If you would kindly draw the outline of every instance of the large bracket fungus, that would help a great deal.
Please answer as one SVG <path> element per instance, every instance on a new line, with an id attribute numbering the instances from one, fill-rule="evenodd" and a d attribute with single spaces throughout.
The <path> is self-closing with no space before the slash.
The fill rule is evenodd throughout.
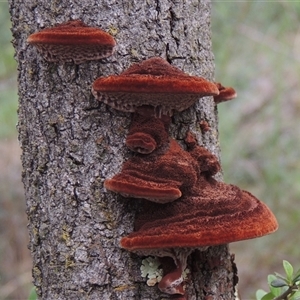
<path id="1" fill-rule="evenodd" d="M 106 77 L 100 77 L 93 83 L 92 92 L 97 99 L 119 110 L 129 112 L 135 112 L 139 106 L 148 105 L 153 107 L 158 117 L 163 114 L 172 116 L 174 110 L 181 112 L 186 109 L 196 102 L 201 97 L 218 95 L 219 91 L 216 85 L 201 77 L 191 76 L 171 65 L 165 60 L 159 57 L 154 57 L 139 63 L 135 64 L 119 75 L 114 75 Z"/>
<path id="2" fill-rule="evenodd" d="M 186 299 L 185 292 L 185 284 L 182 273 L 187 264 L 187 257 L 196 249 L 204 250 L 209 247 L 262 236 L 274 232 L 278 226 L 276 218 L 266 205 L 249 193 L 233 185 L 217 181 L 213 177 L 221 168 L 216 156 L 203 147 L 199 146 L 194 136 L 188 132 L 185 142 L 185 149 L 169 136 L 168 130 L 173 112 L 185 110 L 201 97 L 212 95 L 216 104 L 237 97 L 234 89 L 210 82 L 202 78 L 187 75 L 160 58 L 156 57 L 134 65 L 119 75 L 96 79 L 93 85 L 92 92 L 96 98 L 119 110 L 130 112 L 134 112 L 126 142 L 127 147 L 135 153 L 125 162 L 120 173 L 105 181 L 105 188 L 129 198 L 142 198 L 142 208 L 136 218 L 134 232 L 122 238 L 120 244 L 124 249 L 144 256 L 151 255 L 164 258 L 171 257 L 174 261 L 172 270 L 168 270 L 161 280 L 158 286 L 165 293 L 177 295 L 182 299 Z"/>
<path id="3" fill-rule="evenodd" d="M 112 55 L 116 43 L 113 37 L 99 28 L 91 27 L 79 20 L 73 20 L 55 26 L 51 28 L 47 28 L 32 34 L 28 37 L 27 42 L 37 47 L 37 48 L 44 58 L 46 60 L 50 62 L 65 62 L 74 61 L 75 65 L 90 60 L 98 60 Z"/>
<path id="4" fill-rule="evenodd" d="M 192 142 L 190 133 L 187 140 L 190 151 L 183 151 L 190 155 L 190 161 L 198 170 L 197 179 L 192 187 L 184 192 L 180 199 L 163 204 L 159 204 L 145 200 L 142 204 L 142 210 L 136 218 L 135 231 L 128 236 L 121 239 L 121 246 L 127 250 L 134 252 L 140 255 L 169 256 L 173 258 L 176 265 L 174 270 L 163 277 L 159 287 L 164 292 L 184 294 L 182 287 L 183 283 L 181 271 L 185 269 L 187 256 L 195 249 L 206 249 L 210 246 L 219 245 L 259 237 L 273 232 L 277 229 L 278 225 L 275 217 L 268 207 L 248 192 L 240 189 L 236 186 L 216 181 L 212 176 L 218 169 L 217 159 L 206 150 Z M 206 166 L 205 161 L 210 162 Z M 174 173 L 170 173 L 171 178 Z"/>

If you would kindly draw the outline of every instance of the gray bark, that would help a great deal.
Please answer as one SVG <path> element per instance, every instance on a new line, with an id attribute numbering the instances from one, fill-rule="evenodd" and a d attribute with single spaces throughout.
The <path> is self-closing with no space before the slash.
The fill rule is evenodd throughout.
<path id="1" fill-rule="evenodd" d="M 25 189 L 30 239 L 30 248 L 33 259 L 33 278 L 40 299 L 161 299 L 162 295 L 156 287 L 148 287 L 140 273 L 141 258 L 119 248 L 119 239 L 132 231 L 136 205 L 103 189 L 103 181 L 118 172 L 123 162 L 130 154 L 123 144 L 130 120 L 130 114 L 119 112 L 95 100 L 91 94 L 91 84 L 97 77 L 119 73 L 133 63 L 154 56 L 162 56 L 174 65 L 189 73 L 212 79 L 214 67 L 211 49 L 210 14 L 210 5 L 209 1 L 185 0 L 152 0 L 146 1 L 132 0 L 120 1 L 116 0 L 62 1 L 10 0 L 10 10 L 12 18 L 12 29 L 19 75 L 19 138 L 22 149 L 23 179 Z M 100 62 L 89 62 L 77 66 L 73 64 L 54 64 L 45 62 L 34 48 L 26 43 L 27 36 L 40 29 L 64 22 L 70 19 L 80 19 L 89 25 L 99 27 L 113 34 L 118 44 L 116 52 L 112 57 Z M 188 290 L 190 299 L 233 299 L 235 281 L 234 266 L 226 245 L 212 248 L 202 253 L 195 252 L 189 260 L 192 278 Z M 195 132 L 200 143 L 215 154 L 219 154 L 216 111 L 211 98 L 203 98 L 192 108 L 174 117 L 170 134 L 179 140 L 183 139 L 188 129 Z M 212 130 L 201 135 L 199 120 L 207 120 Z"/>

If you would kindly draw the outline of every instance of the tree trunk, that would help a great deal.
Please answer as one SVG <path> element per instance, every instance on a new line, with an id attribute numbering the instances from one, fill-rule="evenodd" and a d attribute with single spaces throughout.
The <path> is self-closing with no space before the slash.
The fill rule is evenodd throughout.
<path id="1" fill-rule="evenodd" d="M 10 10 L 12 18 L 14 42 L 19 74 L 19 138 L 22 149 L 23 179 L 26 197 L 30 239 L 30 248 L 33 259 L 33 279 L 40 299 L 161 299 L 162 294 L 157 287 L 148 287 L 140 274 L 141 258 L 118 247 L 120 238 L 132 232 L 136 206 L 103 189 L 103 181 L 118 172 L 122 164 L 130 155 L 124 144 L 130 120 L 130 114 L 117 111 L 94 99 L 91 93 L 91 84 L 97 77 L 119 73 L 133 63 L 154 56 L 161 56 L 187 73 L 212 79 L 214 67 L 211 49 L 210 16 L 210 2 L 197 0 L 157 0 L 141 1 L 133 0 L 119 1 L 113 0 L 91 1 L 60 1 L 10 0 Z M 89 25 L 101 28 L 113 34 L 118 44 L 115 54 L 108 59 L 75 65 L 71 63 L 59 64 L 45 62 L 34 48 L 26 43 L 27 36 L 40 29 L 64 22 L 70 19 L 80 19 Z M 212 247 L 204 252 L 195 252 L 189 260 L 192 278 L 188 288 L 189 299 L 233 299 L 235 282 L 234 264 L 226 246 Z M 217 118 L 213 101 L 209 98 L 203 98 L 192 108 L 174 117 L 170 134 L 178 140 L 182 140 L 189 129 L 196 133 L 199 143 L 218 156 Z M 201 134 L 199 120 L 206 120 L 212 129 L 208 132 Z"/>

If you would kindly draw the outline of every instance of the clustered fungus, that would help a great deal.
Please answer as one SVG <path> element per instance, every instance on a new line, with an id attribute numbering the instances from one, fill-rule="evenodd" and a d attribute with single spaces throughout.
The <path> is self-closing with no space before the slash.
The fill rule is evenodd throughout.
<path id="1" fill-rule="evenodd" d="M 73 20 L 55 26 L 51 28 L 47 28 L 32 34 L 28 37 L 27 42 L 35 46 L 46 60 L 50 62 L 65 62 L 74 61 L 75 64 L 79 64 L 89 60 L 98 60 L 112 55 L 116 43 L 113 37 L 109 34 L 98 28 L 88 26 L 80 20 Z"/>
<path id="2" fill-rule="evenodd" d="M 232 242 L 259 237 L 274 232 L 277 228 L 277 221 L 268 207 L 248 192 L 240 189 L 236 186 L 216 181 L 212 176 L 219 170 L 219 165 L 215 157 L 202 147 L 188 144 L 188 151 L 184 151 L 189 157 L 190 164 L 189 169 L 193 166 L 198 172 L 194 184 L 189 186 L 178 200 L 174 201 L 159 202 L 160 204 L 145 200 L 142 204 L 142 209 L 136 218 L 134 232 L 121 239 L 121 246 L 127 250 L 142 255 L 168 256 L 173 258 L 176 265 L 174 270 L 164 276 L 158 286 L 163 292 L 184 294 L 182 272 L 185 268 L 188 255 L 195 249 L 206 249 L 210 246 L 225 244 Z M 170 179 L 178 175 L 174 172 L 169 173 Z M 186 178 L 186 174 L 182 174 L 182 178 Z M 187 138 L 190 144 L 191 137 Z M 189 172 L 194 174 L 193 170 Z"/>
<path id="3" fill-rule="evenodd" d="M 186 268 L 188 256 L 196 249 L 204 250 L 209 247 L 262 236 L 274 232 L 278 226 L 276 219 L 267 206 L 250 193 L 230 184 L 219 182 L 213 177 L 221 168 L 217 157 L 198 144 L 193 134 L 188 132 L 185 141 L 185 149 L 170 137 L 168 131 L 174 111 L 181 112 L 194 104 L 200 97 L 213 96 L 216 104 L 235 98 L 237 94 L 233 88 L 223 86 L 219 83 L 212 83 L 200 77 L 191 76 L 172 66 L 162 58 L 154 57 L 132 66 L 119 75 L 98 78 L 93 84 L 92 93 L 99 100 L 118 110 L 133 113 L 128 135 L 126 139 L 126 146 L 135 154 L 123 164 L 121 171 L 110 179 L 106 179 L 104 185 L 106 189 L 131 199 L 140 198 L 143 206 L 136 217 L 134 231 L 121 239 L 120 246 L 127 250 L 143 256 L 149 255 L 162 258 L 162 262 L 169 258 L 173 258 L 173 267 L 163 274 L 154 272 L 149 279 L 151 283 L 159 281 L 158 287 L 162 292 L 177 296 L 181 299 L 187 299 L 185 289 L 186 281 L 183 277 L 183 273 Z M 210 130 L 207 123 L 205 129 Z"/>
<path id="4" fill-rule="evenodd" d="M 159 262 L 152 258 L 145 261 L 141 269 L 144 277 L 148 276 L 148 285 L 158 283 L 158 287 L 162 292 L 172 295 L 176 295 L 177 299 L 187 299 L 185 288 L 187 281 L 184 275 L 187 265 L 187 258 L 196 249 L 205 250 L 209 247 L 262 236 L 274 232 L 278 226 L 276 218 L 266 205 L 250 193 L 241 189 L 234 185 L 217 181 L 213 176 L 219 172 L 221 168 L 217 157 L 198 144 L 193 134 L 188 132 L 185 139 L 185 148 L 168 135 L 173 113 L 186 110 L 202 97 L 213 96 L 215 104 L 236 98 L 235 89 L 199 77 L 188 75 L 159 57 L 154 57 L 133 65 L 119 75 L 98 78 L 92 85 L 92 94 L 99 100 L 118 110 L 133 113 L 129 130 L 125 144 L 134 153 L 123 165 L 120 172 L 104 182 L 105 188 L 133 200 L 140 197 L 142 206 L 136 217 L 133 232 L 121 239 L 120 244 L 122 248 L 140 255 L 160 258 Z M 113 54 L 116 43 L 112 36 L 98 28 L 88 26 L 79 20 L 73 20 L 40 31 L 29 36 L 27 42 L 37 47 L 45 59 L 50 62 L 72 62 L 79 64 L 85 61 L 102 59 Z M 200 123 L 201 130 L 205 132 L 209 130 L 209 124 L 203 119 Z"/>

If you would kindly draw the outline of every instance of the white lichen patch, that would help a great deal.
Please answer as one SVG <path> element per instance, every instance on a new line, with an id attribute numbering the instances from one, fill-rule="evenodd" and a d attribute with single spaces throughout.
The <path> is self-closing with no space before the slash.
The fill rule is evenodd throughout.
<path id="1" fill-rule="evenodd" d="M 161 280 L 163 275 L 163 270 L 161 269 L 159 269 L 160 263 L 159 259 L 154 257 L 148 257 L 142 260 L 142 265 L 140 268 L 142 277 L 146 277 L 148 278 L 147 283 L 148 286 L 153 286 Z"/>
<path id="2" fill-rule="evenodd" d="M 187 280 L 188 279 L 188 275 L 190 272 L 191 271 L 187 268 L 182 272 L 182 276 L 183 280 Z"/>

